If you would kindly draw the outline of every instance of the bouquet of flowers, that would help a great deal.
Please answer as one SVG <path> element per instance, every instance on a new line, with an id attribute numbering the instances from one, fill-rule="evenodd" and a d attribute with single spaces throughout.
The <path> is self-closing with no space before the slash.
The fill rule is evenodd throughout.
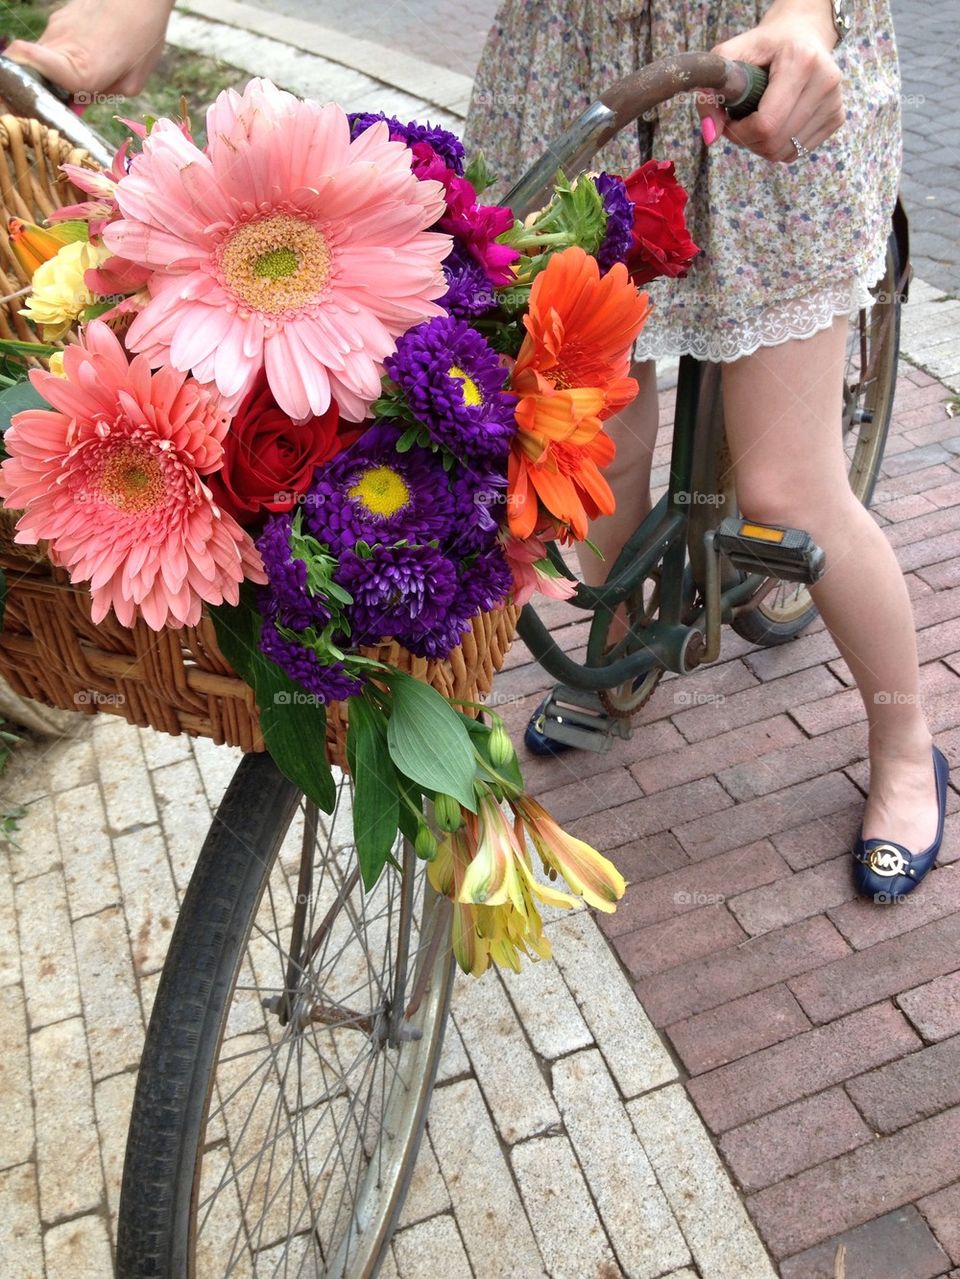
<path id="1" fill-rule="evenodd" d="M 257 79 L 241 93 L 225 91 L 207 112 L 205 146 L 196 144 L 186 119 L 138 125 L 107 173 L 64 166 L 89 198 L 40 228 L 11 220 L 10 238 L 33 283 L 24 307 L 42 342 L 2 344 L 0 422 L 6 429 L 0 496 L 18 515 L 17 541 L 47 543 L 49 557 L 90 590 L 92 619 L 144 620 L 152 629 L 193 626 L 210 610 L 224 656 L 256 692 L 265 742 L 279 766 L 328 812 L 335 787 L 325 751 L 325 707 L 350 699 L 346 755 L 355 786 L 354 827 L 362 879 L 369 888 L 386 868 L 398 830 L 412 841 L 435 887 L 454 901 L 453 945 L 461 967 L 478 975 L 492 962 L 518 967 L 520 954 L 549 955 L 537 903 L 613 910 L 626 884 L 609 860 L 562 830 L 524 790 L 516 755 L 497 714 L 460 704 L 369 655 L 370 647 L 390 638 L 418 657 L 442 659 L 455 650 L 478 616 L 541 592 L 563 599 L 574 587 L 547 556 L 547 542 L 585 539 L 588 522 L 615 506 L 602 472 L 615 451 L 602 425 L 636 396 L 630 351 L 650 308 L 636 281 L 682 271 L 697 251 L 683 225 L 683 200 L 670 166 L 652 162 L 626 180 L 607 174 L 560 178 L 547 206 L 521 224 L 508 209 L 480 203 L 490 178 L 480 157 L 467 168 L 462 143 L 446 130 L 301 100 Z M 48 367 L 27 372 L 16 361 L 40 354 Z M 538 858 L 551 882 L 533 873 Z"/>

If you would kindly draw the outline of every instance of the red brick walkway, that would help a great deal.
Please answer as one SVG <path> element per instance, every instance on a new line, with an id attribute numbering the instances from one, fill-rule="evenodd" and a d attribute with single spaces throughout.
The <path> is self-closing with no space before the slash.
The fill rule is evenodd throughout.
<path id="1" fill-rule="evenodd" d="M 837 1243 L 847 1244 L 847 1279 L 960 1279 L 960 871 L 960 803 L 954 790 L 940 866 L 906 903 L 885 909 L 853 897 L 848 850 L 859 824 L 867 776 L 864 714 L 845 667 L 819 621 L 802 638 L 778 649 L 757 650 L 728 630 L 720 662 L 682 680 L 666 677 L 641 715 L 633 737 L 606 755 L 575 753 L 555 761 L 524 759 L 527 781 L 558 817 L 613 857 L 631 883 L 624 904 L 603 925 L 646 1010 L 683 1064 L 689 1090 L 745 1196 L 746 1204 L 786 1279 L 832 1279 Z M 907 367 L 900 380 L 895 424 L 874 511 L 896 548 L 914 599 L 927 707 L 939 742 L 960 778 L 960 421 L 946 415 L 944 387 Z M 548 679 L 518 643 L 496 691 L 516 740 Z M 575 654 L 585 641 L 585 627 L 565 605 L 544 609 Z"/>

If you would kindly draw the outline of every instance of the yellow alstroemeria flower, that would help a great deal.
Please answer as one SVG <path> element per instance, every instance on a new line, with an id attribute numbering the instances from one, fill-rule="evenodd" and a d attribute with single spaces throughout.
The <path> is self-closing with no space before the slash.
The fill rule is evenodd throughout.
<path id="1" fill-rule="evenodd" d="M 74 234 L 55 225 L 49 229 L 17 218 L 10 218 L 8 224 L 11 248 L 18 262 L 28 277 L 32 278 L 38 268 L 45 262 L 55 257 L 65 244 L 77 238 Z"/>
<path id="2" fill-rule="evenodd" d="M 611 914 L 616 908 L 616 904 L 625 892 L 626 882 L 613 863 L 589 845 L 565 832 L 543 807 L 528 795 L 522 795 L 509 801 L 533 843 L 546 869 L 555 871 L 563 877 L 572 892 L 597 909 Z"/>
<path id="3" fill-rule="evenodd" d="M 523 848 L 518 842 L 513 828 L 492 796 L 486 794 L 480 801 L 477 822 L 477 840 L 476 847 L 463 879 L 458 896 L 459 902 L 492 907 L 501 906 L 509 901 L 522 913 L 523 905 L 517 874 L 517 859 L 523 859 Z"/>
<path id="4" fill-rule="evenodd" d="M 31 295 L 21 313 L 39 326 L 45 341 L 54 341 L 63 336 L 96 299 L 84 280 L 85 272 L 100 265 L 111 255 L 107 248 L 77 241 L 63 246 L 54 257 L 42 263 L 33 274 Z"/>
<path id="5" fill-rule="evenodd" d="M 472 832 L 468 824 L 461 829 L 442 840 L 435 858 L 427 864 L 427 877 L 435 891 L 451 900 L 453 911 L 451 930 L 451 946 L 458 965 L 464 972 L 476 976 L 481 976 L 489 966 L 489 944 L 481 934 L 477 919 L 478 907 L 463 903 L 459 899 L 463 879 L 471 858 L 470 840 Z M 475 827 L 476 819 L 468 815 L 469 822 Z"/>

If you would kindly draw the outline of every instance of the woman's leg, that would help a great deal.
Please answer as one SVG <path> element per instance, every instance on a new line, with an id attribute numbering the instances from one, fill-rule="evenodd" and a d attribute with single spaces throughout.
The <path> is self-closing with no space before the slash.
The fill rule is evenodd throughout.
<path id="1" fill-rule="evenodd" d="M 915 852 L 925 849 L 936 836 L 937 808 L 930 734 L 919 700 L 918 663 L 914 622 L 907 588 L 892 549 L 878 525 L 850 492 L 839 424 L 848 321 L 839 317 L 832 326 L 811 338 L 766 348 L 723 368 L 724 407 L 741 511 L 749 518 L 805 529 L 826 552 L 826 573 L 810 590 L 825 622 L 854 677 L 865 704 L 869 724 L 870 790 L 864 817 L 864 837 L 892 840 Z"/>

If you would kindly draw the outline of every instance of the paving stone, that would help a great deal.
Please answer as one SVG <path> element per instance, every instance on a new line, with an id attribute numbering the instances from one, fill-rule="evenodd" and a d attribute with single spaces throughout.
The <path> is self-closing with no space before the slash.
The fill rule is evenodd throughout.
<path id="1" fill-rule="evenodd" d="M 689 742 L 697 742 L 782 713 L 833 694 L 839 685 L 828 669 L 818 666 L 763 683 L 727 697 L 724 701 L 696 706 L 675 717 L 674 722 Z"/>
<path id="2" fill-rule="evenodd" d="M 440 1171 L 439 1165 L 428 1136 L 424 1133 L 407 1194 L 400 1212 L 397 1229 L 402 1229 L 407 1226 L 450 1210 L 452 1204 Z"/>
<path id="3" fill-rule="evenodd" d="M 51 792 L 56 793 L 73 789 L 97 781 L 96 759 L 92 747 L 92 722 L 78 722 L 79 726 L 77 730 L 65 735 L 59 740 L 48 744 L 46 756 L 46 771 Z"/>
<path id="4" fill-rule="evenodd" d="M 154 825 L 137 832 L 118 837 L 115 841 L 115 855 L 122 891 L 122 901 L 128 927 L 135 971 L 139 977 L 157 971 L 163 964 L 177 916 L 178 907 L 176 891 L 160 828 Z"/>
<path id="5" fill-rule="evenodd" d="M 398 1233 L 392 1243 L 401 1279 L 418 1279 L 423 1275 L 468 1275 L 473 1273 L 453 1216 L 442 1215 Z"/>
<path id="6" fill-rule="evenodd" d="M 856 950 L 861 950 L 930 922 L 960 909 L 960 870 L 951 864 L 934 869 L 924 880 L 923 891 L 909 894 L 901 901 L 889 904 L 881 909 L 872 900 L 856 897 L 839 905 L 830 904 L 829 916 L 838 929 Z"/>
<path id="7" fill-rule="evenodd" d="M 722 1006 L 667 1026 L 666 1031 L 690 1075 L 700 1074 L 797 1035 L 812 1026 L 786 985 L 778 985 L 735 1000 Z"/>
<path id="8" fill-rule="evenodd" d="M 792 978 L 789 984 L 801 1005 L 814 1022 L 827 1022 L 851 1010 L 902 992 L 953 969 L 960 939 L 960 913 L 933 922 L 906 934 L 824 964 L 817 970 Z"/>
<path id="9" fill-rule="evenodd" d="M 0 1168 L 7 1168 L 25 1162 L 34 1155 L 34 1122 L 27 1041 L 26 1009 L 22 990 L 18 985 L 0 989 L 0 1043 L 3 1047 L 0 1057 L 0 1097 L 4 1098 L 0 1112 Z"/>
<path id="10" fill-rule="evenodd" d="M 15 907 L 13 876 L 5 858 L 0 863 L 0 988 L 21 982 L 20 950 Z"/>
<path id="11" fill-rule="evenodd" d="M 848 854 L 796 873 L 786 878 L 730 898 L 726 904 L 746 933 L 758 935 L 820 913 L 854 895 L 850 858 Z M 832 913 L 829 917 L 837 923 Z"/>
<path id="12" fill-rule="evenodd" d="M 757 679 L 741 660 L 729 660 L 732 650 L 732 645 L 726 651 L 724 661 L 708 665 L 682 677 L 670 673 L 663 678 L 654 694 L 639 711 L 635 722 L 642 726 L 664 717 L 671 717 L 683 733 L 683 723 L 696 708 L 708 712 L 713 708 L 723 706 L 733 695 L 756 686 Z"/>
<path id="13" fill-rule="evenodd" d="M 784 676 L 819 664 L 837 659 L 839 654 L 831 635 L 825 630 L 811 634 L 805 632 L 792 642 L 770 648 L 758 648 L 747 654 L 744 660 L 749 669 L 764 682 Z M 925 508 L 929 510 L 929 503 L 924 503 Z"/>
<path id="14" fill-rule="evenodd" d="M 143 1049 L 144 1029 L 123 912 L 119 907 L 112 907 L 98 914 L 75 921 L 74 933 L 85 1023 L 93 1077 L 95 1081 L 138 1064 Z"/>
<path id="15" fill-rule="evenodd" d="M 561 918 L 547 925 L 555 960 L 622 1094 L 630 1097 L 660 1086 L 676 1077 L 676 1069 L 661 1041 L 589 913 L 583 912 Z"/>
<path id="16" fill-rule="evenodd" d="M 94 1121 L 92 1088 L 83 1021 L 78 1017 L 42 1028 L 31 1034 L 29 1045 L 36 1120 L 37 1168 L 42 1216 L 46 1223 L 97 1208 L 104 1195 L 97 1130 Z"/>
<path id="17" fill-rule="evenodd" d="M 717 779 L 736 800 L 747 800 L 779 790 L 786 786 L 842 768 L 867 757 L 867 740 L 861 724 L 855 724 L 808 739 L 799 734 L 801 740 L 718 772 Z"/>
<path id="18" fill-rule="evenodd" d="M 719 1144 L 721 1151 L 745 1191 L 758 1190 L 873 1139 L 874 1135 L 841 1088 L 834 1088 L 791 1104 L 724 1134 Z"/>
<path id="19" fill-rule="evenodd" d="M 109 1222 L 114 1241 L 127 1136 L 136 1081 L 136 1073 L 131 1071 L 102 1080 L 94 1088 L 94 1103 L 109 1213 Z"/>
<path id="20" fill-rule="evenodd" d="M 895 1000 L 923 1038 L 928 1041 L 938 1041 L 960 1032 L 960 972 L 953 972 L 898 995 Z"/>
<path id="21" fill-rule="evenodd" d="M 178 762 L 189 757 L 191 753 L 191 738 L 187 735 L 176 736 L 149 728 L 140 728 L 138 731 L 141 745 L 148 768 L 151 770 Z"/>
<path id="22" fill-rule="evenodd" d="M 61 862 L 61 853 L 57 835 L 56 810 L 52 799 L 45 795 L 24 806 L 24 812 L 18 823 L 17 846 L 11 847 L 9 855 L 11 868 L 16 882 L 47 872 Z"/>
<path id="23" fill-rule="evenodd" d="M 605 929 L 637 894 L 630 894 L 629 889 L 634 884 L 648 885 L 652 881 L 669 872 L 689 864 L 689 859 L 677 840 L 669 831 L 663 831 L 640 839 L 616 846 L 610 846 L 599 840 L 594 840 L 594 845 L 614 862 L 627 882 L 628 892 L 618 906 L 617 912 L 603 918 L 602 925 Z"/>
<path id="24" fill-rule="evenodd" d="M 191 741 L 191 750 L 200 773 L 207 799 L 212 811 L 216 809 L 243 756 L 243 752 L 236 748 L 217 745 L 208 739 L 198 738 Z"/>
<path id="25" fill-rule="evenodd" d="M 881 1068 L 847 1081 L 847 1091 L 864 1118 L 877 1132 L 888 1133 L 960 1103 L 960 1035 L 910 1054 Z"/>
<path id="26" fill-rule="evenodd" d="M 628 891 L 615 912 L 599 921 L 605 935 L 611 937 L 694 911 L 709 903 L 728 900 L 751 889 L 789 876 L 789 868 L 767 840 L 761 840 L 710 859 L 690 864 L 661 875 L 652 882 L 645 882 L 640 891 Z M 623 873 L 623 864 L 610 854 Z"/>
<path id="27" fill-rule="evenodd" d="M 784 1261 L 781 1266 L 781 1279 L 836 1279 L 835 1259 L 839 1245 L 845 1248 L 845 1279 L 932 1279 L 943 1274 L 947 1259 L 913 1205 L 887 1214 Z"/>
<path id="28" fill-rule="evenodd" d="M 710 814 L 732 807 L 733 802 L 712 776 L 684 784 L 566 823 L 570 832 L 601 850 L 621 845 L 630 841 L 673 828 L 691 813 Z"/>
<path id="29" fill-rule="evenodd" d="M 956 1107 L 798 1174 L 793 1178 L 756 1193 L 748 1202 L 754 1221 L 776 1256 L 789 1256 L 903 1206 L 956 1180 L 960 1169 L 960 1107 Z"/>
<path id="30" fill-rule="evenodd" d="M 427 1125 L 454 1208 L 456 1219 L 476 1279 L 513 1279 L 520 1274 L 538 1279 L 544 1274 L 539 1252 L 477 1084 L 468 1079 L 446 1085 L 434 1091 Z M 413 1279 L 414 1272 L 404 1273 L 404 1254 L 398 1238 L 397 1257 L 403 1279 Z M 490 1239 L 510 1240 L 508 1249 L 490 1248 Z"/>
<path id="31" fill-rule="evenodd" d="M 917 1206 L 936 1236 L 940 1244 L 946 1251 L 954 1262 L 960 1261 L 960 1181 L 919 1201 Z"/>
<path id="32" fill-rule="evenodd" d="M 71 916 L 74 919 L 97 912 L 120 901 L 120 888 L 109 835 L 107 831 L 107 819 L 98 785 L 90 783 L 60 795 L 57 804 L 57 818 L 64 873 Z"/>
<path id="33" fill-rule="evenodd" d="M 553 1066 L 553 1088 L 565 1125 L 608 1236 L 623 1270 L 636 1279 L 650 1279 L 689 1262 L 690 1254 L 648 1158 L 620 1103 L 615 1087 L 597 1050 L 589 1050 L 562 1059 Z M 658 1101 L 665 1095 L 660 1090 L 653 1095 Z"/>
<path id="34" fill-rule="evenodd" d="M 663 719 L 636 729 L 628 740 L 618 740 L 613 744 L 609 753 L 577 752 L 575 759 L 562 756 L 547 758 L 531 755 L 521 744 L 518 748 L 522 753 L 522 770 L 528 789 L 538 795 L 557 785 L 559 778 L 586 778 L 606 771 L 613 764 L 630 766 L 639 761 L 654 758 L 676 751 L 678 759 L 686 741 L 669 720 Z M 522 731 L 529 716 L 535 708 L 536 702 L 533 698 L 525 700 L 516 726 L 510 725 L 515 742 L 522 742 Z M 678 777 L 678 782 L 686 779 Z"/>
<path id="35" fill-rule="evenodd" d="M 15 890 L 24 986 L 31 1026 L 36 1028 L 80 1013 L 80 998 L 73 942 L 62 875 L 58 869 L 38 877 L 23 881 Z"/>
<path id="36" fill-rule="evenodd" d="M 508 1144 L 545 1131 L 559 1123 L 559 1115 L 543 1077 L 501 983 L 495 974 L 488 974 L 485 979 L 460 982 L 454 990 L 452 1013 L 501 1136 Z"/>
<path id="37" fill-rule="evenodd" d="M 641 796 L 641 789 L 626 768 L 614 766 L 612 761 L 607 771 L 584 778 L 578 778 L 548 791 L 537 797 L 558 822 L 564 825 L 571 821 L 585 818 L 602 811 L 624 804 Z"/>
<path id="38" fill-rule="evenodd" d="M 160 813 L 160 823 L 169 854 L 177 889 L 182 894 L 185 890 L 201 847 L 211 824 L 211 813 L 195 762 L 192 758 L 154 771 L 151 775 Z"/>
<path id="39" fill-rule="evenodd" d="M 156 807 L 144 756 L 137 730 L 123 721 L 106 716 L 100 716 L 93 730 L 93 744 L 101 780 L 108 822 L 113 832 L 119 833 L 128 828 L 157 820 Z"/>
<path id="40" fill-rule="evenodd" d="M 503 972 L 503 981 L 518 1018 L 536 1053 L 548 1061 L 592 1044 L 593 1037 L 564 979 L 559 965 L 553 961 L 525 963 L 520 973 Z"/>
<path id="41" fill-rule="evenodd" d="M 462 1039 L 452 1018 L 449 1018 L 445 1029 L 437 1073 L 437 1085 L 470 1073 L 470 1063 Z M 458 972 L 455 981 L 461 982 L 475 979 L 466 977 Z"/>
<path id="42" fill-rule="evenodd" d="M 865 721 L 866 715 L 858 690 L 851 688 L 834 695 L 796 708 L 791 713 L 804 730 L 813 736 L 818 736 L 848 725 Z M 936 661 L 921 668 L 920 683 L 921 694 L 925 702 L 940 692 L 955 694 L 960 687 L 960 683 L 954 674 Z"/>
<path id="43" fill-rule="evenodd" d="M 793 869 L 800 870 L 843 854 L 848 855 L 861 828 L 864 802 L 862 793 L 854 787 L 845 807 L 825 817 L 819 817 L 772 836 L 773 845 Z"/>
<path id="44" fill-rule="evenodd" d="M 548 1275 L 553 1279 L 583 1279 L 585 1275 L 613 1276 L 621 1273 L 568 1140 L 565 1136 L 531 1139 L 512 1148 L 511 1161 L 523 1201 L 532 1225 Z"/>
<path id="45" fill-rule="evenodd" d="M 725 949 L 742 941 L 747 935 L 734 917 L 722 903 L 713 903 L 690 912 L 635 930 L 617 935 L 612 944 L 631 977 L 638 980 Z"/>
<path id="46" fill-rule="evenodd" d="M 85 1216 L 54 1227 L 46 1232 L 43 1242 L 46 1268 L 46 1279 L 102 1279 L 112 1271 L 110 1244 L 105 1222 L 101 1216 Z"/>
<path id="47" fill-rule="evenodd" d="M 0 1173 L 0 1254 L 3 1258 L 5 1279 L 43 1279 L 43 1261 L 35 1166 L 28 1162 Z"/>
<path id="48" fill-rule="evenodd" d="M 689 1081 L 689 1090 L 702 1115 L 715 1132 L 723 1132 L 801 1098 L 812 1095 L 865 1070 L 890 1061 L 920 1046 L 919 1040 L 903 1016 L 889 1004 L 878 1004 L 825 1026 L 815 1028 Z"/>
<path id="49" fill-rule="evenodd" d="M 834 813 L 848 809 L 855 803 L 862 808 L 862 795 L 843 774 L 832 774 L 824 777 L 796 784 L 774 793 L 707 816 L 701 816 L 673 828 L 673 832 L 692 859 L 700 860 L 752 842 L 759 831 L 770 837 L 815 818 L 831 819 Z"/>
<path id="50" fill-rule="evenodd" d="M 719 759 L 732 764 L 765 759 L 767 753 L 806 740 L 801 730 L 785 715 L 780 715 L 738 728 L 701 742 L 687 743 L 681 739 L 677 749 L 633 764 L 630 771 L 647 795 L 681 783 L 715 775 Z"/>
<path id="51" fill-rule="evenodd" d="M 674 1085 L 628 1103 L 631 1120 L 669 1202 L 703 1279 L 776 1279 L 775 1273 L 763 1248 L 709 1138 L 681 1086 Z"/>
<path id="52" fill-rule="evenodd" d="M 849 953 L 847 945 L 829 922 L 822 917 L 816 917 L 747 941 L 711 956 L 708 962 L 697 960 L 642 980 L 635 985 L 641 1000 L 654 1025 L 664 1025 L 691 1016 L 823 965 L 830 959 Z"/>

